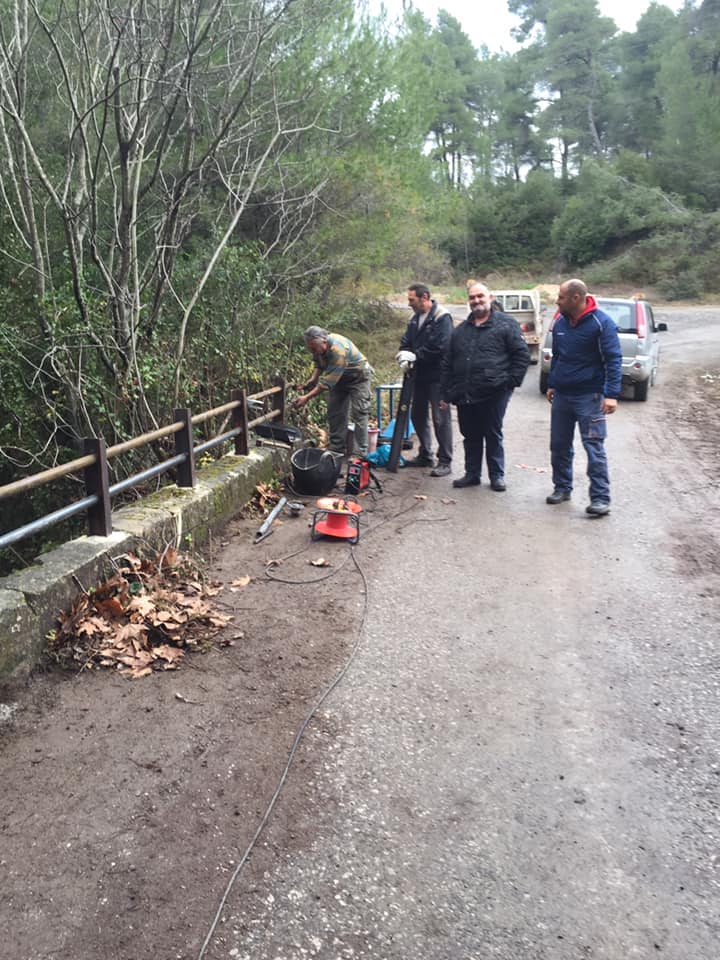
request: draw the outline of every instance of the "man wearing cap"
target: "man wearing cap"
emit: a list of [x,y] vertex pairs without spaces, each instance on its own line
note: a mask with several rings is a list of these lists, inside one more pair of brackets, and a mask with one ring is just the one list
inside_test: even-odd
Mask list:
[[372,369],[362,352],[345,336],[329,332],[318,326],[311,326],[304,333],[305,344],[314,357],[315,368],[312,377],[300,388],[305,392],[294,401],[293,408],[300,409],[310,400],[323,393],[327,393],[327,407],[330,438],[329,449],[340,454],[345,454],[348,423],[354,423],[354,452],[360,456],[366,456],[368,451],[368,422],[371,403],[371,383]]

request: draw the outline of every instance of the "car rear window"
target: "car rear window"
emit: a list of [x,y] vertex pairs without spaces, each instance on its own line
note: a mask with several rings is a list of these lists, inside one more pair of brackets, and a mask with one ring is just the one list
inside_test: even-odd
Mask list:
[[635,304],[609,303],[598,299],[598,305],[602,311],[606,313],[615,323],[619,333],[637,333],[635,308]]

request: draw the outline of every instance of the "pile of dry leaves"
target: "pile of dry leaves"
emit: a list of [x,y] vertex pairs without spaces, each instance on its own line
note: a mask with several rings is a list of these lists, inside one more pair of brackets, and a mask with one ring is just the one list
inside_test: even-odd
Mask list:
[[58,617],[59,625],[49,644],[49,653],[52,659],[66,667],[78,665],[82,668],[112,667],[131,678],[145,677],[156,670],[176,670],[187,650],[207,644],[232,619],[212,609],[211,599],[221,591],[222,585],[203,584],[187,559],[182,559],[173,548],[152,559],[142,559],[131,553],[117,559],[117,573],[92,591],[79,593],[69,610]]
[[278,502],[282,494],[281,486],[279,480],[273,480],[267,483],[261,483],[255,486],[253,498],[247,502],[241,511],[240,516],[247,518],[261,518],[267,516],[272,509]]

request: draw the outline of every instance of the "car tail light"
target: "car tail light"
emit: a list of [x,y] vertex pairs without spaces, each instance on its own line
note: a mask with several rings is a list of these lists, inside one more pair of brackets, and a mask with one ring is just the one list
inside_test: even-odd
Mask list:
[[640,302],[635,303],[636,315],[636,320],[637,334],[639,339],[645,339],[647,335],[647,325],[646,318],[643,306]]

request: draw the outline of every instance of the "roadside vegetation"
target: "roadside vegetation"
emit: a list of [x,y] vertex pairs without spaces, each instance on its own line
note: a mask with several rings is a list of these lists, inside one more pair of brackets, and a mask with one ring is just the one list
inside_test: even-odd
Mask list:
[[[102,434],[111,445],[166,423],[173,407],[207,408],[225,402],[232,387],[261,388],[278,374],[297,381],[308,367],[300,332],[312,322],[351,334],[373,359],[394,348],[403,323],[383,301],[416,279],[461,296],[468,276],[522,287],[579,272],[593,284],[656,291],[667,299],[706,298],[720,290],[720,8],[715,0],[689,2],[679,13],[652,3],[633,33],[620,33],[593,0],[508,0],[522,21],[516,53],[497,53],[475,43],[446,12],[432,23],[409,5],[398,22],[367,15],[350,0],[219,0],[209,8],[197,0],[112,3],[6,0],[0,43],[0,485],[78,456],[83,437]],[[14,527],[74,497],[80,477],[0,506],[0,529]],[[165,454],[148,448],[113,464],[119,480]]]

